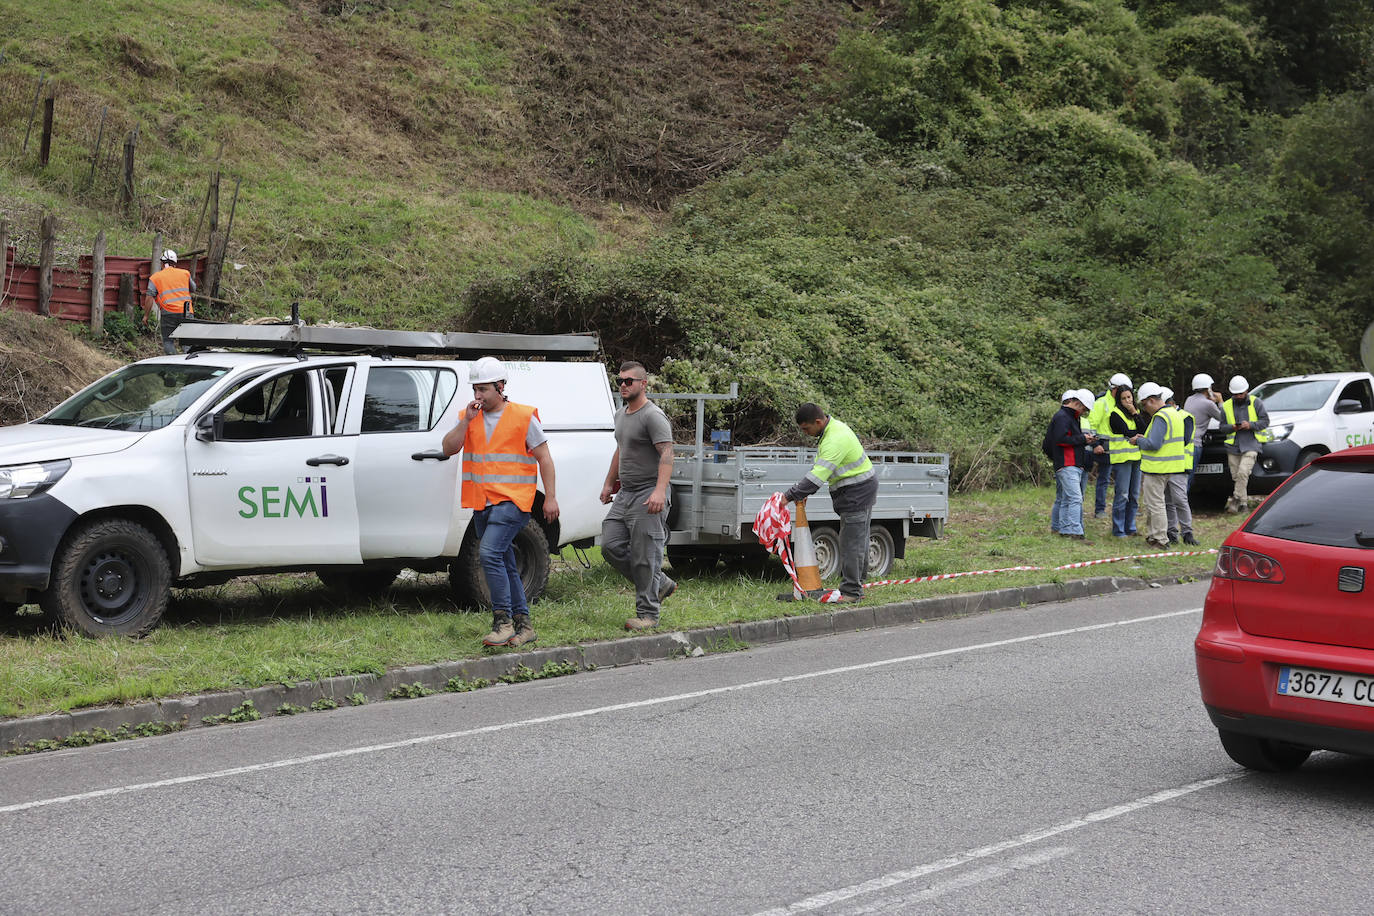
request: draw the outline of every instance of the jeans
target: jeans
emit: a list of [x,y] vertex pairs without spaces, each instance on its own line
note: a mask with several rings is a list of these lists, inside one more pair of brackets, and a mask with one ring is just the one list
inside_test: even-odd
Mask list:
[[1083,534],[1082,511],[1082,469],[1078,467],[1062,467],[1055,472],[1056,494],[1051,514],[1051,528],[1061,534]]
[[1127,461],[1112,465],[1112,472],[1115,482],[1115,493],[1112,506],[1112,534],[1117,537],[1125,537],[1136,532],[1136,519],[1142,474],[1139,461]]
[[177,344],[171,339],[171,335],[176,328],[191,317],[187,314],[170,312],[159,309],[159,325],[163,348],[165,355],[175,355],[178,351]]
[[1089,450],[1087,457],[1087,464],[1083,467],[1080,489],[1085,505],[1089,481],[1089,476],[1093,468],[1097,468],[1097,477],[1094,506],[1094,515],[1100,515],[1106,512],[1108,486],[1112,479],[1110,460],[1110,454],[1106,452],[1100,455]]
[[623,489],[618,492],[603,523],[601,545],[603,558],[619,573],[634,584],[636,594],[635,605],[637,618],[658,619],[661,607],[660,594],[668,587],[669,579],[662,571],[664,550],[668,536],[666,522],[671,495],[663,510],[655,514],[648,513],[645,501],[654,492],[652,487],[631,491]]
[[1172,536],[1193,534],[1192,517],[1187,494],[1187,473],[1176,473],[1168,475],[1169,479],[1166,488],[1166,509],[1168,534]]
[[530,614],[512,542],[529,521],[530,515],[511,502],[505,501],[473,513],[473,522],[479,542],[479,559],[488,587],[494,613]]

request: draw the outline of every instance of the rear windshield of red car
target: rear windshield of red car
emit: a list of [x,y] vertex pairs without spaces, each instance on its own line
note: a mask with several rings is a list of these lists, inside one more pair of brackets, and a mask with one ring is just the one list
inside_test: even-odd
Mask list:
[[1339,547],[1374,548],[1374,513],[1370,510],[1374,501],[1374,461],[1338,462],[1310,466],[1290,480],[1287,485],[1267,500],[1244,529],[1250,533],[1306,543]]

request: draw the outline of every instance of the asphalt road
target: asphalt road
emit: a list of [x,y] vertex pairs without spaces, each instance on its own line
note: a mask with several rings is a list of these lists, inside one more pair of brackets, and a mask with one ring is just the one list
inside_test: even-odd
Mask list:
[[1197,584],[778,645],[455,695],[450,694],[0,761],[0,912],[258,913],[301,912],[605,913],[1174,912],[1367,912],[1374,763],[1323,753],[1288,777],[1247,774],[1226,759],[1198,701],[1190,650],[1206,585]]

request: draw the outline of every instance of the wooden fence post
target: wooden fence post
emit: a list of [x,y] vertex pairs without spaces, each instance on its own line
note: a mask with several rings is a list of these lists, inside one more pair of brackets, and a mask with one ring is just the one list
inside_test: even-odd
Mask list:
[[223,236],[218,230],[214,230],[209,233],[207,255],[207,264],[200,295],[204,304],[210,306],[211,300],[218,285],[219,275],[219,259],[222,255],[219,250],[223,242]]
[[102,113],[95,145],[92,156],[92,161],[90,177],[87,183],[92,187],[94,187],[97,165],[103,140],[103,132],[108,111],[108,106],[102,106]]
[[150,266],[150,275],[160,269],[160,262],[163,251],[163,242],[161,233],[156,233],[154,237],[153,249]]
[[119,311],[132,321],[137,322],[138,305],[135,290],[136,278],[134,274],[122,273],[119,280]]
[[40,147],[40,156],[39,160],[40,168],[46,168],[49,163],[53,126],[55,99],[52,95],[44,100],[44,116]]
[[49,317],[53,284],[53,266],[55,250],[55,218],[50,214],[45,214],[42,219],[40,228],[41,244],[39,270],[38,310],[40,315]]
[[9,278],[8,257],[8,220],[0,216],[0,307],[2,307],[8,291]]
[[91,305],[90,326],[93,332],[103,332],[104,316],[104,290],[106,274],[105,258],[106,254],[106,233],[102,229],[96,237],[92,258],[91,289]]
[[25,137],[21,153],[26,153],[33,122],[42,88],[46,79],[46,74],[40,76],[40,79],[36,88],[26,129]]

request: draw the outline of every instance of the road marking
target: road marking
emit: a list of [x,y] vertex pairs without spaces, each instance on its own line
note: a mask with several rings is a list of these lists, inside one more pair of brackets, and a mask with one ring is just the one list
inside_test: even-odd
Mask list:
[[5,814],[126,794],[333,760],[553,723],[707,697],[861,671],[1081,633],[1151,622],[1199,613],[1201,607],[1123,620],[1083,626],[794,675],[785,676],[667,696],[551,715],[386,743],[321,753],[142,783],[119,786],[70,795],[0,806],[0,814]]
[[835,916],[874,916],[878,914],[893,912],[907,912],[913,904],[925,902],[1030,868],[1038,866],[1062,857],[1075,851],[1074,847],[1058,846],[1016,857],[1000,865],[987,865],[954,878],[933,884],[914,893],[882,898],[873,903],[839,911]]
[[1246,771],[1236,771],[1152,794],[1126,803],[1102,809],[1057,825],[1028,832],[1006,840],[960,853],[913,868],[895,872],[841,889],[824,892],[786,906],[758,912],[755,916],[782,916],[813,911],[863,895],[873,893],[935,873],[955,868],[1095,824],[1100,823],[1247,776]]

